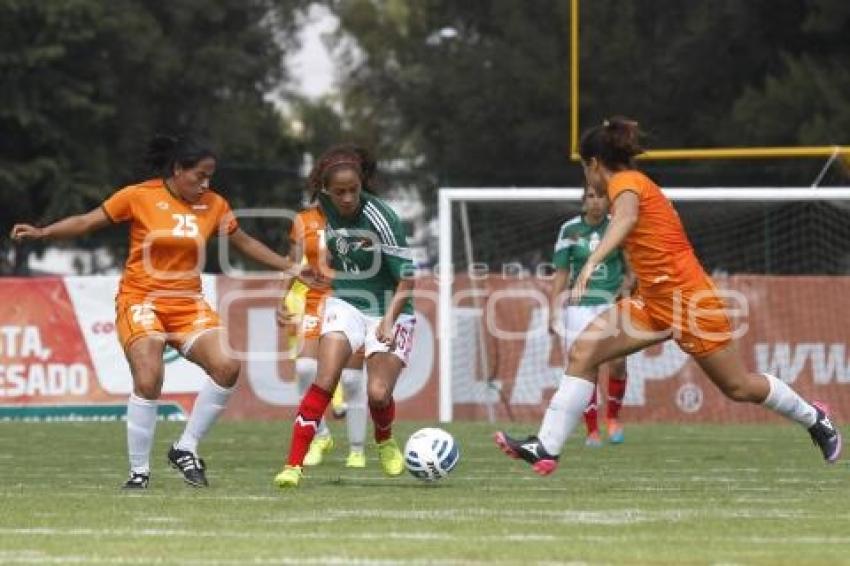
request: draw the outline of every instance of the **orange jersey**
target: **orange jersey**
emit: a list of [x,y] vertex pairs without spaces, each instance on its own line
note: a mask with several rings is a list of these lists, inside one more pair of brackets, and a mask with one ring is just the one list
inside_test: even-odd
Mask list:
[[212,191],[205,191],[197,203],[188,203],[175,196],[166,188],[162,179],[152,179],[136,185],[128,186],[118,191],[103,203],[102,208],[112,223],[130,221],[130,248],[118,295],[146,296],[150,293],[188,295],[199,294],[201,290],[200,272],[203,268],[204,252],[208,238],[217,234],[231,234],[239,227],[225,198]]
[[[297,214],[291,228],[289,237],[292,244],[300,246],[305,263],[318,272],[326,273],[328,268],[325,240],[326,219],[319,206],[305,209]],[[319,290],[309,288],[306,293],[308,309],[312,306],[317,305],[330,292],[330,288]],[[296,287],[304,284],[296,281],[292,290],[296,292]]]
[[698,286],[702,284],[706,276],[694,252],[676,211],[657,185],[645,175],[633,169],[614,174],[608,182],[608,195],[616,213],[615,199],[625,191],[633,191],[639,197],[639,207],[637,223],[623,242],[628,261],[639,282],[641,292],[645,294],[663,293],[673,288]]

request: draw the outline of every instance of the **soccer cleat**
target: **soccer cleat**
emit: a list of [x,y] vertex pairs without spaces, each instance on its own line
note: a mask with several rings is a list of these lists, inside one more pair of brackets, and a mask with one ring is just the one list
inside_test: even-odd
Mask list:
[[297,487],[303,475],[302,468],[301,466],[297,466],[285,465],[282,471],[275,476],[274,482],[278,487],[284,489]]
[[557,469],[558,465],[558,456],[554,456],[547,453],[540,441],[536,436],[529,436],[521,440],[512,438],[502,431],[497,431],[494,435],[494,439],[498,447],[507,455],[515,459],[521,459],[529,463],[537,474],[542,475],[549,475]]
[[345,402],[343,388],[342,386],[338,384],[331,399],[331,407],[333,416],[338,419],[345,417],[347,410],[347,403]]
[[813,443],[819,447],[827,463],[834,463],[840,456],[842,449],[842,438],[840,433],[829,418],[830,412],[828,406],[819,402],[812,403],[817,412],[817,418],[815,424],[811,426],[808,430],[811,436]]
[[347,457],[345,464],[346,468],[366,468],[366,462],[365,453],[361,450],[352,450]]
[[333,438],[329,435],[325,436],[317,436],[313,439],[303,462],[303,466],[317,466],[323,461],[324,455],[332,450],[334,446]]
[[390,476],[397,476],[403,473],[404,469],[404,460],[401,452],[396,442],[392,437],[382,442],[378,443],[378,450],[380,462],[384,473]]
[[616,419],[608,419],[607,424],[607,431],[608,441],[613,444],[622,444],[624,441],[624,430],[622,424]]
[[150,473],[131,471],[128,479],[122,486],[123,489],[146,489],[149,487],[150,477]]
[[186,483],[194,487],[208,487],[209,484],[205,475],[205,465],[204,461],[192,452],[178,449],[172,446],[168,453],[168,461],[171,467],[179,471],[182,475]]
[[603,443],[599,433],[597,432],[593,432],[588,434],[585,440],[585,446],[590,447],[596,448],[597,447],[602,447]]

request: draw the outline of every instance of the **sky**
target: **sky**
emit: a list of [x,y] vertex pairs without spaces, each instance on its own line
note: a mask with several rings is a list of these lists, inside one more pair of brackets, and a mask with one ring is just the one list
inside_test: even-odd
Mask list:
[[323,42],[322,36],[335,31],[338,25],[338,20],[324,7],[314,4],[308,10],[304,26],[299,34],[301,39],[302,45],[301,49],[287,60],[294,87],[297,92],[311,98],[317,98],[334,90],[335,74],[335,67],[329,52]]

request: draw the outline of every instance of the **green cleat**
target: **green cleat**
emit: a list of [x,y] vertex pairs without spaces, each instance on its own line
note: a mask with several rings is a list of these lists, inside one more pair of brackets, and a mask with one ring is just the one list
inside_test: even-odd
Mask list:
[[331,451],[334,447],[334,443],[333,438],[329,435],[325,436],[316,436],[311,443],[311,444],[303,462],[305,466],[316,466],[322,463],[325,454]]
[[301,466],[295,466],[285,465],[282,471],[274,477],[274,483],[280,488],[284,489],[297,487],[303,475]]
[[378,443],[378,451],[381,464],[384,473],[390,476],[397,476],[403,473],[404,469],[404,460],[401,452],[396,442],[392,437],[382,442]]
[[349,454],[344,465],[348,468],[366,468],[366,462],[365,453],[361,450],[352,450]]

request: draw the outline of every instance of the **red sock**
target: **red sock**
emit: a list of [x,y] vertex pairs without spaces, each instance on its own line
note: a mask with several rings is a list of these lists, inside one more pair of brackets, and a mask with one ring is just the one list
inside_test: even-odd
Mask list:
[[291,444],[287,464],[293,466],[301,466],[311,442],[314,437],[325,410],[331,399],[331,393],[322,389],[313,383],[301,401],[293,427]]
[[382,442],[388,439],[392,436],[392,426],[395,416],[395,404],[392,398],[387,406],[381,407],[376,407],[370,403],[369,407],[374,426],[374,437],[377,442]]
[[607,416],[608,419],[617,419],[620,411],[626,390],[627,380],[625,375],[620,377],[609,376],[608,385]]
[[584,412],[584,418],[588,435],[598,433],[597,397],[597,387],[595,387],[590,400]]

